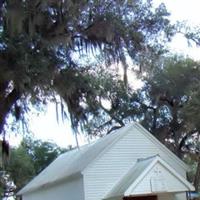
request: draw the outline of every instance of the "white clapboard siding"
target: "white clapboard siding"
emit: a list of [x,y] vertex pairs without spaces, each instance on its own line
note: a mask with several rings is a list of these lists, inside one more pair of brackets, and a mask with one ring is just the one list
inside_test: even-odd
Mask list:
[[23,195],[23,200],[65,200],[84,200],[84,195],[83,178],[81,177],[76,177],[78,178],[71,179],[68,181],[64,181],[51,186],[51,187],[44,188],[44,187],[36,191],[28,193]]
[[162,157],[161,158],[174,167],[175,170],[183,176],[185,177],[185,171],[176,160],[173,156],[170,155],[156,145],[155,142],[148,138],[135,126],[131,127],[133,128],[127,130],[127,134],[124,134],[122,138],[115,143],[108,149],[103,152],[91,163],[89,165],[83,172],[84,176],[85,194],[85,200],[98,200],[103,198],[112,188],[117,182],[127,171],[131,167],[135,164],[138,158],[143,158],[158,154]]
[[172,192],[170,193],[177,192],[182,192],[187,190],[186,186],[179,180],[169,171],[162,165],[159,163],[157,163],[139,184],[133,189],[132,193],[135,194],[139,195],[142,194],[150,194],[153,192]]
[[174,169],[158,156],[154,156],[144,159],[138,160],[136,164],[125,174],[112,189],[104,198],[107,199],[114,197],[126,196],[147,195],[165,193],[175,193],[179,192],[192,191],[196,189],[190,183],[174,170]]

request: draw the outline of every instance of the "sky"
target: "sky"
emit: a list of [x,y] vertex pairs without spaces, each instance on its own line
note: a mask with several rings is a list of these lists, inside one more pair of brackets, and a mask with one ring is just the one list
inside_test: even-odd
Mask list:
[[[34,135],[35,139],[41,139],[45,141],[50,141],[55,143],[62,147],[67,147],[70,145],[76,146],[76,141],[71,130],[69,122],[65,121],[65,123],[59,122],[61,123],[57,123],[56,116],[56,109],[54,104],[50,104],[46,112],[42,113],[38,116],[35,114],[31,115],[30,128]],[[187,21],[191,25],[195,26],[200,25],[200,14],[199,10],[200,6],[200,1],[198,0],[154,0],[156,6],[162,2],[165,3],[168,10],[171,14],[170,18],[172,22],[179,21]],[[200,60],[200,48],[197,48],[194,44],[192,47],[188,47],[188,43],[181,35],[177,35],[172,41],[170,45],[170,49],[175,52],[180,53],[186,56],[189,56],[196,60]],[[16,136],[11,136],[10,140],[13,145],[19,144],[21,137],[16,138]],[[83,144],[89,141],[82,136],[79,136],[79,144]]]
[[[47,111],[45,113],[41,113],[38,117],[34,116],[30,124],[30,128],[35,135],[37,139],[48,140],[54,142],[56,142],[59,146],[63,147],[67,147],[70,145],[75,146],[76,144],[76,140],[74,136],[74,133],[72,132],[70,123],[68,119],[67,119],[63,122],[60,115],[59,120],[57,120],[56,115],[56,108],[55,104],[49,104],[48,107]],[[87,143],[87,139],[85,138],[81,135],[79,135],[78,138],[80,144],[82,144]]]
[[[76,140],[74,136],[74,134],[71,129],[70,123],[68,119],[65,119],[63,122],[60,115],[58,120],[57,121],[56,112],[56,108],[55,104],[51,103],[49,103],[47,108],[46,111],[38,113],[34,108],[32,108],[30,114],[29,112],[27,117],[28,119],[29,131],[32,131],[28,134],[34,139],[40,139],[44,141],[48,141],[56,144],[64,148],[67,148],[72,145],[72,146],[76,146]],[[13,134],[13,132],[10,132],[7,136],[12,146],[18,146],[23,136],[23,132],[22,134],[20,129],[19,128],[20,134]],[[86,138],[82,135],[78,135],[78,140],[80,145],[87,143],[88,143],[88,139]]]
[[[200,6],[200,1],[198,0],[154,0],[155,4],[157,5],[161,3],[162,2],[166,5],[167,9],[171,14],[170,20],[175,23],[177,21],[184,21],[188,24],[195,27],[196,26],[200,25],[200,14],[199,10]],[[191,57],[196,60],[200,60],[200,48],[197,48],[194,44],[190,47],[188,47],[188,42],[180,34],[176,36],[175,36],[171,43],[170,48],[171,50],[184,55],[187,56],[187,55]]]

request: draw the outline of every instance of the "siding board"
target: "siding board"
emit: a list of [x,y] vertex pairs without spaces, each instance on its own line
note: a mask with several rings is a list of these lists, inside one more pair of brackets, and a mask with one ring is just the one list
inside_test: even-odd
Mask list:
[[50,186],[52,187],[42,188],[41,189],[34,192],[28,193],[23,195],[23,200],[57,200],[55,199],[62,200],[84,200],[84,199],[83,178],[82,177],[78,178],[72,179],[68,182],[65,182],[67,181],[54,185]]
[[94,161],[83,171],[84,176],[85,188],[85,200],[98,200],[103,198],[107,193],[127,171],[129,168],[135,164],[138,158],[143,158],[158,154],[180,174],[185,177],[185,170],[179,165],[165,152],[160,149],[150,140],[143,134],[136,129],[132,129],[119,140],[103,153]]

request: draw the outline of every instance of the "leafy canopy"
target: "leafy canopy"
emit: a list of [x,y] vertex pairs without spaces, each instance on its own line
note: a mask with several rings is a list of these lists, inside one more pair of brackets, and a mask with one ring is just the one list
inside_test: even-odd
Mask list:
[[57,146],[56,144],[48,142],[43,142],[39,140],[35,140],[28,138],[24,138],[19,146],[11,149],[9,162],[7,164],[1,171],[2,173],[0,182],[2,189],[1,197],[3,195],[4,197],[15,196],[17,191],[19,191],[23,187],[33,178],[38,174],[63,152],[68,151],[65,149],[63,149]]
[[[94,58],[97,54],[102,56],[103,62],[107,66],[113,62],[122,61],[124,68],[124,84],[125,90],[127,85],[127,56],[143,67],[152,66],[150,60],[155,59],[159,54],[163,53],[163,42],[167,42],[174,33],[174,29],[167,18],[169,14],[162,3],[158,8],[153,8],[151,0],[147,1],[137,0],[132,1],[92,0],[84,0],[80,1],[72,0],[7,0],[0,5],[1,13],[0,60],[0,132],[2,132],[7,119],[8,113],[13,113],[17,120],[21,118],[28,107],[27,100],[36,105],[50,100],[55,101],[55,96],[59,95],[68,108],[73,127],[76,128],[80,122],[85,121],[88,110],[93,112],[93,106],[90,95],[96,92],[98,95],[102,89],[97,85],[94,92],[93,80],[100,79],[99,75],[96,73],[99,66],[92,63],[78,62],[85,57]],[[81,105],[83,100],[89,109],[84,109]],[[76,55],[79,55],[79,60],[75,59]]]

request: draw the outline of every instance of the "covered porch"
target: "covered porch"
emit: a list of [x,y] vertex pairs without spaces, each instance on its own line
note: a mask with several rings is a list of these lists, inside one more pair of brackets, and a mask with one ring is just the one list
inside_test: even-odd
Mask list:
[[106,196],[104,199],[109,200],[182,200],[186,199],[186,191],[194,191],[194,186],[190,183],[182,176],[177,172],[167,163],[157,155],[155,156],[143,159],[139,159],[133,167],[129,169],[129,171],[123,176],[121,178]]

